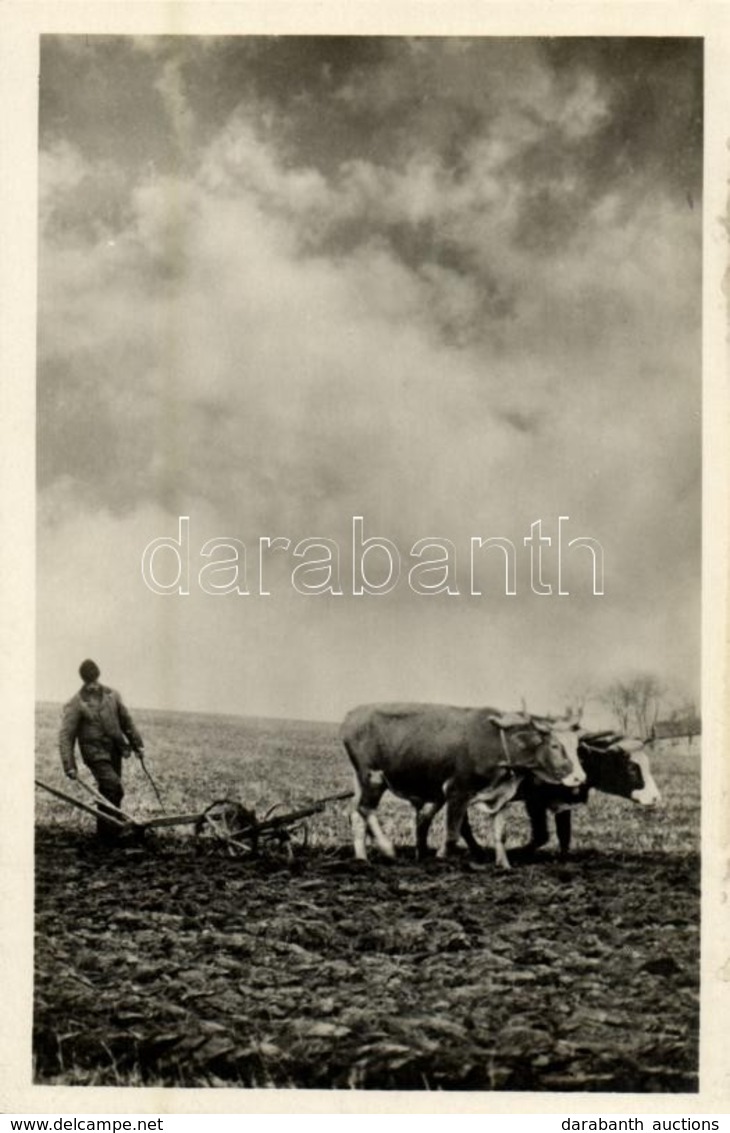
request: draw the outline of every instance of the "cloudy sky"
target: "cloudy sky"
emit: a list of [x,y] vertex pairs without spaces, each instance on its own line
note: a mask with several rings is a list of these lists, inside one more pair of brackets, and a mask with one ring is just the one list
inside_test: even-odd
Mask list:
[[[699,675],[702,52],[700,40],[104,37],[43,37],[40,84],[38,391],[38,696],[58,700],[74,691],[78,661],[91,655],[132,705],[334,719],[360,700],[413,699],[559,709],[573,684],[646,669],[696,695]],[[290,551],[271,552],[264,597],[258,594],[258,537],[334,539],[340,546],[342,596],[297,594]],[[387,596],[351,595],[352,516],[364,516],[365,535],[388,537],[403,553],[403,578]],[[154,595],[141,579],[141,554],[151,540],[176,533],[179,515],[190,516],[191,594]],[[197,582],[202,544],[214,537],[238,538],[248,549],[249,596],[204,594]],[[423,537],[449,539],[455,549],[457,595],[417,595],[407,588],[411,546]],[[499,551],[481,559],[482,597],[469,596],[469,537],[508,537],[517,549],[517,595],[506,597]],[[564,595],[557,594],[557,516],[569,516],[565,534],[596,538],[605,550],[605,596],[593,596],[588,552],[575,547],[564,556]],[[525,538],[538,518],[552,541],[542,564],[551,595],[533,594]],[[367,561],[374,578],[384,563],[375,552]]]

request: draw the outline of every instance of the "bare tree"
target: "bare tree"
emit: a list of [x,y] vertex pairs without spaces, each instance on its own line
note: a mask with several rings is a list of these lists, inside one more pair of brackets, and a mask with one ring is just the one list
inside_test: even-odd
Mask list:
[[600,699],[613,714],[617,721],[620,730],[624,733],[628,732],[632,708],[632,698],[630,686],[626,681],[617,679],[607,686],[600,695]]
[[666,691],[665,685],[655,676],[649,673],[637,675],[633,680],[634,716],[640,738],[646,739],[654,735],[656,724],[659,718],[661,703]]
[[600,699],[597,693],[594,684],[585,677],[578,676],[567,685],[564,695],[566,704],[565,715],[581,718],[585,712],[586,706],[591,700]]
[[665,688],[664,684],[652,673],[640,673],[614,680],[603,690],[600,699],[613,713],[622,732],[626,733],[633,730],[643,739],[651,738],[658,719]]
[[701,733],[701,718],[694,698],[688,698],[677,711],[677,715],[678,727],[681,734],[686,734],[689,746],[691,747],[693,738]]

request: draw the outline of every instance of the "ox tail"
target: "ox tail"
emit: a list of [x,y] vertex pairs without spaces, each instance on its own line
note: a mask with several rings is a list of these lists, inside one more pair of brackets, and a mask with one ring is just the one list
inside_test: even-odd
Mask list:
[[344,738],[342,738],[343,745],[352,764],[354,769],[356,770],[357,766],[355,758],[352,749],[348,740]]
[[353,810],[357,812],[362,794],[362,782],[359,767],[351,746],[347,739],[343,738],[342,742],[352,765],[354,782],[354,791]]

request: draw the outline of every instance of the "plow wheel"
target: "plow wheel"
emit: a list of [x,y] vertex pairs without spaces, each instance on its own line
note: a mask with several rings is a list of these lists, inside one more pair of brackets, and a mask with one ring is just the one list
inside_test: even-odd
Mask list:
[[228,856],[237,857],[257,854],[259,846],[259,824],[254,813],[233,800],[224,799],[213,802],[202,814],[195,825],[195,837],[225,845]]
[[263,839],[264,843],[273,844],[278,852],[284,854],[288,861],[293,861],[298,852],[307,848],[309,841],[309,828],[305,820],[287,827],[283,827],[270,833],[265,831]]
[[210,804],[195,823],[195,834],[202,849],[203,844],[224,846],[229,857],[255,856],[262,850],[285,856],[291,862],[298,851],[306,848],[309,842],[309,829],[306,820],[299,816],[287,815],[272,817],[278,808],[278,804],[270,809],[262,820],[257,819],[255,812],[246,808],[235,800],[221,799]]
[[260,844],[265,845],[286,857],[287,861],[292,861],[299,850],[306,849],[309,843],[309,828],[305,818],[301,816],[297,817],[287,814],[283,815],[279,814],[284,804],[276,803],[268,809],[260,823]]

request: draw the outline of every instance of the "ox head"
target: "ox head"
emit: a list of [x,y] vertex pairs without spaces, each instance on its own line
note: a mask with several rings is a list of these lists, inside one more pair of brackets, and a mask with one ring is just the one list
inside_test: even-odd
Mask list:
[[661,796],[650,769],[649,760],[642,741],[609,733],[581,736],[578,753],[587,778],[588,785],[604,792],[624,797],[644,807],[652,807],[660,801]]
[[578,788],[586,783],[586,774],[579,757],[579,748],[581,728],[580,720],[581,712],[576,715],[569,713],[565,716],[558,718],[549,717],[538,722],[544,727],[549,729],[551,734],[557,738],[571,762],[572,770],[571,782],[563,781],[563,785]]
[[509,714],[490,717],[490,721],[501,730],[503,748],[510,765],[531,772],[538,778],[551,783],[557,783],[567,787],[577,787],[585,782],[586,776],[577,755],[577,732],[570,726],[565,728],[566,743],[553,722],[521,714]]

